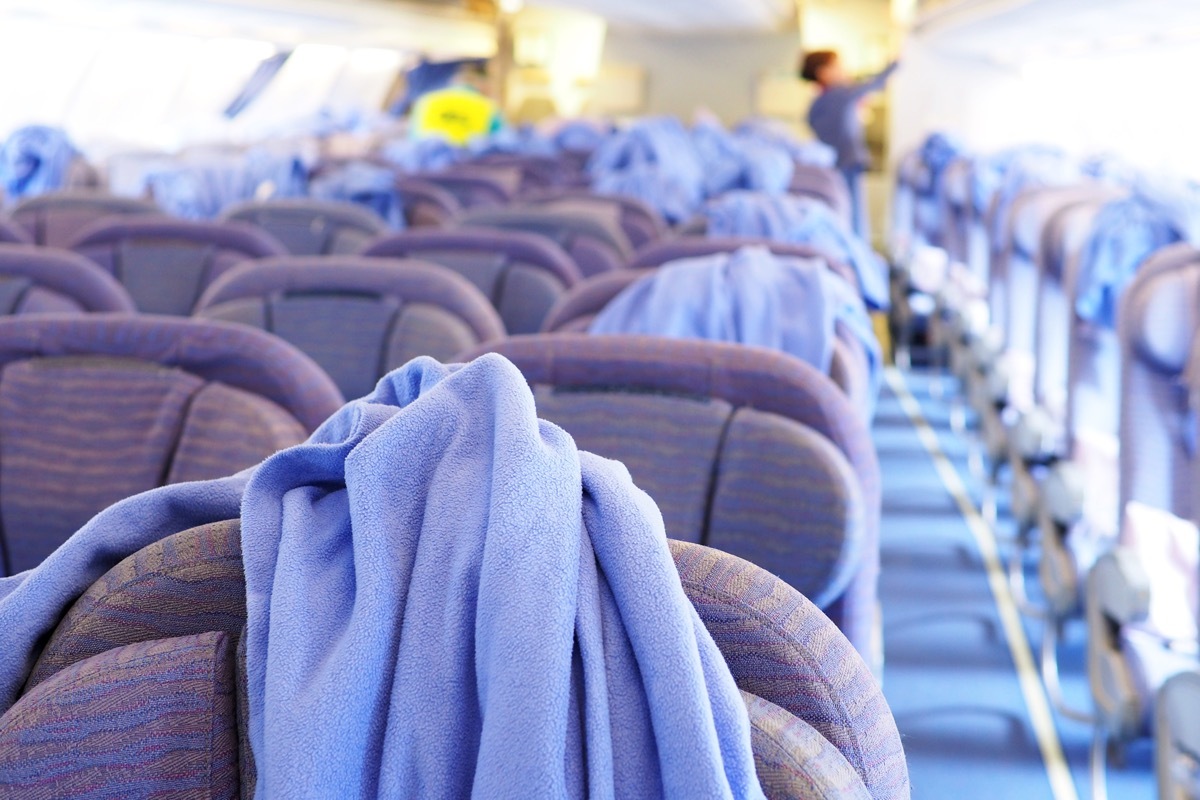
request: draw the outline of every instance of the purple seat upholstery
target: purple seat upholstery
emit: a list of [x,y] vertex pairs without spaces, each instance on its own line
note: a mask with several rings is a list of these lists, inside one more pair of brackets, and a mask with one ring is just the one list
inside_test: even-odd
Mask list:
[[15,244],[0,244],[0,316],[55,312],[87,312],[136,313],[136,308],[132,299],[117,281],[94,264],[70,251]]
[[33,244],[32,236],[28,230],[14,220],[4,217],[0,217],[0,243],[11,244]]
[[119,500],[164,484],[225,476],[255,464],[280,449],[297,444],[339,407],[343,400],[327,376],[306,357],[278,339],[240,327],[166,317],[123,315],[31,315],[0,320],[0,537],[9,574],[35,566],[94,514]]
[[534,389],[540,415],[566,429],[584,449],[624,461],[639,484],[658,502],[671,538],[707,544],[745,558],[776,573],[823,608],[848,637],[872,662],[879,560],[880,477],[877,459],[866,425],[836,385],[805,363],[775,351],[722,343],[649,337],[556,335],[511,338],[462,356],[467,359],[491,349],[516,363]]
[[659,242],[667,234],[667,225],[659,213],[640,199],[622,195],[599,195],[582,188],[556,188],[521,195],[523,201],[538,204],[552,203],[564,199],[580,200],[600,206],[616,207],[619,215],[620,224],[634,250]]
[[26,199],[12,209],[11,218],[29,232],[35,244],[58,247],[68,247],[70,242],[83,229],[99,219],[110,216],[161,214],[160,210],[150,202],[86,191],[69,191],[51,193]]
[[463,209],[485,209],[508,205],[518,193],[522,178],[520,169],[508,166],[488,166],[475,164],[454,166],[442,171],[417,173],[415,177],[438,186],[453,195]]
[[363,256],[419,259],[446,267],[468,279],[490,300],[499,313],[509,334],[538,333],[551,307],[582,280],[577,266],[561,248],[543,237],[516,231],[473,229],[457,229],[440,231],[411,231],[379,239],[363,251]]
[[299,256],[352,254],[359,251],[368,242],[389,231],[387,223],[369,209],[349,202],[306,199],[277,199],[236,204],[221,215],[223,220],[249,223],[264,230],[280,242],[290,254]]
[[452,193],[432,182],[412,177],[397,177],[396,185],[404,210],[406,223],[411,228],[442,228],[449,227],[453,221],[462,211],[461,205]]
[[264,231],[249,224],[233,222],[198,222],[159,217],[122,217],[101,220],[85,228],[70,244],[71,249],[95,262],[124,285],[142,312],[182,316],[191,314],[200,296],[211,282],[243,261],[285,255],[284,246]]
[[368,394],[382,376],[421,354],[446,361],[462,350],[505,336],[503,323],[486,298],[464,278],[447,269],[423,262],[349,256],[345,257],[291,257],[249,262],[226,274],[209,287],[198,305],[197,316],[239,323],[266,330],[292,343],[310,356],[330,374],[345,396],[353,398]]
[[[245,594],[238,521],[217,522],[166,537],[119,563],[73,603],[45,644],[18,702],[0,718],[0,782],[17,781],[37,799],[79,796],[123,797],[139,781],[159,791],[207,789],[206,797],[252,796],[257,773],[246,735],[244,645],[233,646],[245,623]],[[899,800],[909,797],[907,770],[895,722],[879,688],[860,657],[812,603],[771,574],[740,559],[696,544],[670,543],[683,588],[729,664],[749,709],[756,766],[769,798],[812,800],[831,796]],[[87,738],[94,718],[131,730],[132,744],[120,736]],[[64,760],[55,756],[78,747],[83,757]],[[152,676],[161,672],[163,697],[155,693]],[[161,745],[137,752],[143,736]],[[170,714],[177,715],[176,729],[166,722]],[[167,764],[176,767],[169,783]]]
[[843,176],[834,169],[796,163],[788,192],[792,194],[812,197],[823,202],[836,212],[838,216],[849,224],[852,217],[852,209],[849,189]]
[[621,226],[619,209],[599,207],[586,200],[575,200],[567,198],[548,203],[512,205],[502,208],[471,211],[463,215],[460,221],[463,226],[515,230],[538,234],[551,239],[571,255],[585,277],[624,268],[632,256],[632,248]]
[[[583,282],[561,297],[549,312],[541,329],[545,333],[587,333],[593,321],[602,310],[628,287],[653,271],[652,269],[628,269],[598,275]],[[837,324],[829,375],[854,403],[857,408],[870,403],[866,396],[873,390],[869,373],[870,368],[867,354],[861,343],[848,331]],[[511,334],[524,333],[510,329]]]
[[851,285],[861,289],[856,273],[850,265],[831,258],[822,250],[808,245],[787,243],[764,239],[745,237],[709,239],[705,238],[685,237],[651,245],[636,252],[628,265],[628,269],[642,269],[655,268],[679,259],[701,257],[718,253],[731,253],[747,246],[765,246],[775,255],[787,257],[823,259],[831,269],[846,280]]

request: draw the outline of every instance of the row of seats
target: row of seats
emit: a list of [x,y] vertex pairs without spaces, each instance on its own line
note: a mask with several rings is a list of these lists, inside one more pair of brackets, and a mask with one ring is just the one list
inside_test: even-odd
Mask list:
[[[0,500],[4,536],[38,544],[8,549],[10,572],[34,566],[85,519],[113,501],[153,486],[231,473],[301,439],[347,398],[368,394],[379,377],[420,354],[475,363],[491,351],[516,366],[534,391],[539,417],[562,426],[583,449],[622,461],[660,508],[685,587],[747,696],[760,781],[771,797],[908,796],[902,751],[887,707],[862,659],[879,669],[877,601],[880,475],[861,402],[869,398],[868,362],[856,339],[840,330],[827,373],[786,353],[736,343],[642,336],[559,333],[504,337],[559,328],[580,332],[637,281],[700,259],[762,249],[784,273],[812,263],[846,287],[852,304],[865,316],[854,271],[825,250],[775,241],[683,239],[623,252],[620,263],[582,281],[579,266],[594,250],[564,247],[550,227],[505,232],[511,206],[495,206],[484,229],[421,230],[375,239],[360,255],[295,257],[268,252],[233,267],[216,258],[225,248],[210,241],[199,257],[187,236],[155,236],[180,222],[143,217],[101,220],[72,243],[80,256],[14,245],[11,258],[59,259],[96,276],[127,310],[170,299],[192,320],[151,315],[45,315],[45,303],[0,321],[0,334],[28,343],[0,375],[0,396],[10,389],[22,404],[14,434],[0,437],[0,470],[11,447],[40,448],[40,430],[69,429],[86,413],[107,420],[100,437],[77,440],[88,458],[54,458],[46,450],[13,463],[23,474],[21,512],[10,519]],[[230,683],[216,688],[234,706],[206,709],[198,724],[225,730],[220,741],[241,743],[211,755],[226,768],[217,796],[253,785],[256,770],[236,685],[246,663],[233,652],[247,620],[235,522],[180,530],[120,563],[59,616],[18,701],[0,721],[0,770],[27,787],[75,786],[119,760],[67,734],[31,749],[21,743],[82,685],[78,714],[87,712],[87,687],[133,658],[215,649]],[[119,460],[142,472],[106,495],[112,470],[95,468],[135,431],[143,441],[148,417],[161,421],[160,441]],[[278,387],[236,382],[220,370],[229,363],[270,375],[283,368],[290,391],[323,408],[311,416]],[[41,485],[69,486],[78,518],[36,517]],[[195,614],[171,615],[177,574],[203,574]],[[569,201],[598,230],[613,231],[612,201],[579,195]],[[226,416],[204,396],[236,385],[257,416]],[[137,391],[137,410],[107,386],[133,386],[140,369],[160,392]],[[255,216],[256,228],[209,222],[191,230],[270,230],[278,220]],[[112,626],[104,609],[121,607],[142,615],[138,626]],[[66,747],[77,753],[78,768],[47,770],[47,760]],[[176,267],[189,278],[177,292],[150,288]],[[149,732],[172,729],[167,709],[143,722]],[[154,691],[152,675],[132,674],[131,693]],[[796,590],[820,607],[850,641],[821,630],[829,623]],[[264,208],[286,216],[311,200]],[[306,224],[289,221],[282,228],[303,239]],[[133,758],[130,776],[155,766]],[[783,582],[739,560],[739,556],[777,573]],[[279,434],[253,451],[262,430]],[[330,232],[310,220],[307,230],[318,237]],[[70,404],[57,396],[74,381]],[[764,652],[780,667],[763,671]],[[79,299],[74,310],[100,310]],[[197,413],[209,427],[195,434]]]
[[[1194,458],[1195,370],[1200,253],[1195,246],[1200,197],[1195,188],[1121,170],[1096,168],[1044,147],[989,157],[973,156],[934,138],[901,166],[896,249],[904,266],[896,283],[904,299],[925,293],[934,299],[907,305],[928,309],[928,341],[944,356],[979,427],[979,440],[992,482],[1007,474],[1015,538],[1009,564],[1010,581],[1026,612],[1043,621],[1042,667],[1051,698],[1065,716],[1095,725],[1093,796],[1102,796],[1105,751],[1156,732],[1160,797],[1181,797],[1180,764],[1197,751],[1187,703],[1172,697],[1170,676],[1185,672],[1181,686],[1194,685],[1200,542],[1194,523],[1200,516]],[[1070,708],[1059,690],[1058,640],[1069,619],[1087,621],[1087,668],[1094,709]],[[1025,591],[1026,564],[1036,540],[1041,602],[1033,603]]]

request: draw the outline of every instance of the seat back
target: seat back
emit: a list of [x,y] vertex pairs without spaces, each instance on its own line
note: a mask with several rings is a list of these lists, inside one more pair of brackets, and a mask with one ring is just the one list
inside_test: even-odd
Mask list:
[[306,199],[278,199],[238,204],[228,209],[222,216],[223,220],[249,223],[264,230],[280,242],[291,255],[301,256],[344,254],[356,253],[366,244],[389,230],[385,221],[368,209],[350,202]]
[[[549,312],[541,329],[545,333],[587,333],[592,323],[603,309],[631,285],[653,273],[653,269],[627,269],[595,276],[584,281],[563,295]],[[853,334],[840,324],[835,324],[833,347],[829,375],[852,401],[856,408],[870,407],[874,404],[868,394],[874,390],[870,375],[871,365],[867,351]],[[802,249],[794,246],[785,246],[780,249]],[[509,329],[513,335],[523,333]]]
[[71,248],[96,263],[125,286],[141,312],[185,316],[191,314],[200,296],[211,282],[243,261],[285,255],[284,246],[264,231],[248,224],[233,222],[197,222],[158,217],[124,217],[101,220],[87,227],[71,243]]
[[637,250],[657,242],[666,235],[667,226],[660,214],[640,199],[623,195],[600,195],[581,188],[558,188],[535,193],[522,193],[522,201],[538,204],[549,204],[566,199],[595,205],[599,208],[616,207],[621,227],[633,248]]
[[137,309],[126,290],[113,278],[88,260],[68,251],[21,244],[0,244],[0,316],[56,312],[89,312],[134,313]]
[[33,244],[32,235],[21,225],[12,219],[5,217],[0,217],[0,243],[7,244]]
[[288,257],[249,262],[219,278],[202,297],[197,309],[198,317],[240,323],[265,330],[281,337],[312,357],[332,378],[347,398],[368,395],[382,376],[419,355],[446,361],[462,350],[505,336],[503,323],[486,298],[464,278],[447,269],[423,262],[356,257]]
[[[252,796],[257,776],[248,742],[244,639],[246,600],[238,520],[216,522],[169,536],[122,560],[72,604],[37,656],[20,699],[0,719],[0,782],[31,787],[52,779],[64,798],[85,784],[90,792],[115,780],[172,791],[198,787],[217,797]],[[695,544],[670,543],[684,590],[728,663],[750,711],[756,766],[770,797],[802,799],[826,796],[904,800],[909,794],[907,769],[896,725],[880,689],[858,655],[811,602],[770,573],[733,556]],[[111,721],[128,734],[100,749],[86,727],[62,722],[89,718]],[[117,688],[104,693],[104,707],[94,698],[95,687],[115,680]],[[146,734],[163,739],[162,748],[144,748]],[[66,749],[73,751],[71,760],[54,759]]]
[[436,184],[422,179],[409,177],[399,177],[396,181],[396,187],[404,210],[405,222],[409,228],[448,228],[462,211],[462,207],[454,195]]
[[632,248],[621,226],[618,208],[599,208],[590,202],[565,199],[550,203],[513,205],[503,208],[467,212],[461,219],[461,224],[467,227],[481,227],[523,231],[544,236],[554,241],[571,256],[585,277],[624,268],[632,256]]
[[766,247],[776,256],[824,260],[830,269],[845,279],[852,286],[859,287],[858,277],[851,265],[830,257],[824,250],[812,245],[788,243],[770,239],[746,237],[694,238],[685,237],[650,245],[636,252],[627,267],[634,270],[656,268],[672,261],[688,258],[701,257],[718,253],[732,253],[746,246]]
[[771,569],[823,608],[863,653],[870,652],[878,567],[879,469],[865,423],[830,380],[799,360],[768,350],[714,342],[630,336],[581,336],[561,334],[511,338],[484,348],[502,354],[518,366],[534,389],[540,415],[569,431],[583,449],[625,462],[635,479],[659,503],[669,537],[711,545]]
[[1200,251],[1185,244],[1163,249],[1144,264],[1121,299],[1118,330],[1120,346],[1120,511],[1133,501],[1192,520],[1193,473],[1191,467],[1196,446],[1187,388],[1183,379],[1191,356],[1191,347],[1200,323]]
[[34,567],[94,514],[119,500],[164,484],[225,476],[255,464],[280,449],[297,444],[342,403],[330,380],[308,359],[283,342],[249,329],[174,318],[124,315],[40,315],[0,320],[0,542],[8,574]]
[[788,190],[790,194],[812,197],[825,203],[849,226],[852,218],[852,208],[850,195],[846,180],[837,170],[819,166],[796,163]]
[[411,231],[376,240],[362,254],[373,257],[418,259],[443,266],[461,275],[477,287],[493,304],[510,334],[538,333],[551,309],[565,294],[582,280],[577,266],[561,248],[543,237],[516,231],[473,229]]
[[452,195],[464,210],[485,209],[507,206],[516,197],[522,178],[520,169],[512,167],[492,167],[477,165],[457,165],[441,171],[417,173],[420,179],[438,186]]
[[112,216],[161,214],[160,210],[150,202],[86,191],[53,192],[25,199],[12,209],[11,218],[29,232],[35,244],[66,248],[79,232],[101,218]]
[[971,211],[971,161],[967,158],[959,157],[950,162],[942,172],[939,194],[941,205],[940,217],[942,221],[941,236],[941,243],[952,261],[964,264],[968,263],[968,222]]

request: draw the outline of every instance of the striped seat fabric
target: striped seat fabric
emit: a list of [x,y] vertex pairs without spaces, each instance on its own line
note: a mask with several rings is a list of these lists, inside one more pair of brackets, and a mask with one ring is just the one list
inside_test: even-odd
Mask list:
[[666,236],[667,224],[657,211],[641,200],[626,195],[600,195],[578,188],[553,188],[534,193],[522,193],[522,201],[535,204],[550,204],[563,199],[582,201],[581,206],[591,205],[602,210],[615,208],[619,216],[620,225],[633,249],[638,250],[653,245]]
[[65,248],[84,228],[102,218],[113,216],[159,214],[160,210],[150,202],[108,195],[91,191],[64,191],[40,195],[24,200],[12,209],[11,218],[29,232],[35,244]]
[[574,199],[568,197],[551,202],[514,204],[501,208],[470,211],[461,217],[460,222],[463,226],[523,231],[541,235],[551,239],[569,253],[585,277],[624,268],[632,256],[632,246],[621,225],[620,210],[614,207],[600,208],[587,199]]
[[6,217],[0,216],[0,243],[13,244],[32,244],[32,236],[24,227],[10,218]]
[[[256,769],[246,734],[244,637],[233,646],[246,622],[238,521],[215,522],[166,537],[119,563],[72,605],[43,648],[20,699],[0,717],[0,785],[19,787],[35,800],[81,796],[146,797],[160,793],[219,798],[253,796]],[[905,800],[909,795],[907,771],[894,721],[879,689],[861,659],[818,609],[779,579],[745,561],[699,545],[672,542],[671,547],[683,588],[729,663],[749,709],[756,765],[767,796],[775,800],[816,800],[829,797]],[[123,730],[118,736],[88,737],[99,725]],[[139,747],[145,739],[156,747]]]
[[248,325],[272,332],[305,352],[330,374],[345,396],[351,398],[367,395],[382,376],[420,355],[446,361],[464,349],[504,336],[504,325],[490,303],[472,284],[450,270],[423,262],[359,257],[291,257],[247,263],[225,275],[211,286],[200,301],[196,316]]
[[371,210],[350,202],[319,200],[303,198],[254,201],[234,205],[222,214],[222,220],[248,223],[266,231],[285,247],[287,252],[296,256],[335,255],[355,253],[372,240],[389,231],[387,223]]
[[17,244],[0,244],[0,316],[53,312],[74,313],[90,312],[131,313],[136,311],[133,300],[116,280],[88,260],[68,251]]
[[772,351],[722,343],[645,337],[557,335],[511,338],[489,347],[517,364],[535,390],[540,416],[565,428],[582,449],[622,461],[660,507],[670,538],[706,544],[746,559],[775,573],[819,605],[873,664],[879,555],[878,530],[880,491],[878,464],[865,424],[832,382],[801,361]]
[[221,477],[253,465],[282,448],[296,445],[341,405],[341,395],[315,364],[285,343],[250,329],[197,321],[126,315],[30,315],[0,319],[0,534],[6,573],[12,574],[35,566],[90,518],[114,502],[164,484]]
[[419,259],[451,269],[469,280],[493,303],[509,334],[525,334],[538,332],[550,310],[559,299],[582,279],[577,266],[561,248],[543,237],[516,231],[472,229],[410,231],[377,240],[362,253],[370,257]]
[[211,282],[243,261],[285,255],[285,248],[266,232],[245,223],[188,221],[162,217],[125,217],[98,221],[87,228],[69,244],[71,249],[93,261],[122,283],[136,302],[138,310],[145,313],[187,316],[191,314],[201,294]]

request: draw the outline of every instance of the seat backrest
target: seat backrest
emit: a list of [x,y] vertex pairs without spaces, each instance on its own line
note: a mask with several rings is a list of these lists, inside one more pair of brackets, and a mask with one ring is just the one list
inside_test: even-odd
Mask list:
[[[542,333],[587,333],[592,323],[603,309],[630,286],[648,275],[653,274],[653,269],[627,269],[594,276],[584,281],[563,295],[549,312],[541,329]],[[874,403],[863,395],[873,390],[869,374],[871,367],[868,354],[862,344],[843,325],[835,324],[834,339],[829,375],[848,396],[854,399],[857,408],[862,403],[869,407]],[[510,334],[517,335],[524,332],[510,329]]]
[[[206,664],[213,683],[194,682],[186,709],[141,687],[124,694],[108,694],[104,718],[131,722],[129,712],[152,704],[158,712],[138,715],[133,745],[141,745],[142,726],[154,728],[166,708],[180,714],[184,730],[208,726],[211,753],[198,752],[168,779],[159,772],[160,762],[143,755],[121,765],[123,779],[170,790],[198,780],[210,763],[224,767],[213,771],[212,782],[238,780],[223,796],[251,796],[257,773],[246,735],[244,647],[237,639],[245,624],[246,600],[238,520],[197,527],[168,537],[121,561],[74,602],[46,642],[29,675],[21,698],[0,720],[0,776],[8,786],[15,773],[33,781],[45,777],[44,761],[68,748],[78,755],[53,774],[63,787],[71,787],[96,761],[113,770],[80,726],[60,724],[74,712],[96,714],[86,688],[122,676],[135,685],[146,676],[124,666],[136,655],[158,667],[172,660]],[[909,791],[907,769],[898,731],[883,695],[861,658],[811,602],[770,573],[731,555],[699,545],[670,542],[684,590],[724,656],[748,704],[758,773],[771,797],[812,799],[811,782],[834,780],[838,796],[905,799]],[[177,685],[170,672],[157,686],[171,692]],[[37,731],[37,745],[20,733]]]
[[623,461],[661,508],[669,537],[711,545],[768,568],[823,607],[863,653],[870,649],[878,566],[879,473],[866,425],[831,380],[797,359],[769,350],[715,342],[628,336],[584,336],[560,334],[506,339],[482,349],[500,353],[517,365],[534,389],[540,415],[569,431],[581,448]]
[[384,220],[368,209],[350,202],[306,199],[277,199],[238,204],[228,209],[222,216],[223,220],[238,221],[254,225],[264,230],[280,242],[291,255],[301,256],[347,254],[356,253],[370,241],[387,232],[389,228]]
[[830,256],[824,251],[812,245],[787,243],[769,239],[746,237],[730,237],[708,238],[685,237],[650,245],[637,251],[628,264],[629,270],[656,268],[673,261],[722,253],[732,253],[744,247],[753,246],[767,247],[776,256],[824,260],[831,270],[843,277],[851,286],[859,287],[858,276],[851,266]]
[[510,204],[516,196],[521,184],[521,171],[513,167],[491,167],[480,165],[456,165],[442,171],[417,173],[416,177],[440,187],[452,195],[463,209],[482,209],[500,207]]
[[200,222],[158,217],[121,217],[101,220],[85,228],[70,244],[71,249],[93,261],[122,283],[133,298],[139,310],[146,313],[186,316],[191,314],[200,296],[211,282],[243,261],[285,255],[285,247],[263,230],[240,222]]
[[418,261],[347,256],[343,257],[288,257],[249,262],[224,275],[208,288],[197,307],[197,316],[248,325],[268,331],[300,348],[329,373],[347,398],[368,395],[382,376],[419,355],[446,361],[462,350],[505,336],[504,325],[490,303],[470,282],[446,268]]
[[97,192],[71,191],[50,193],[26,199],[12,209],[11,218],[23,227],[31,234],[34,244],[66,248],[78,233],[93,222],[107,216],[161,214],[157,207],[146,201],[107,195]]
[[451,269],[473,283],[494,304],[509,334],[538,333],[551,308],[572,288],[581,282],[582,277],[572,259],[559,247],[544,237],[517,231],[475,229],[410,231],[379,239],[364,250],[362,255],[372,257],[419,259]]
[[0,217],[0,243],[9,244],[33,244],[32,235],[21,225],[12,219],[5,217]]
[[136,307],[126,291],[114,278],[86,259],[69,251],[22,244],[0,244],[0,316],[56,312],[87,312],[136,313]]
[[523,193],[521,199],[526,202],[537,204],[548,204],[565,199],[569,199],[594,204],[600,207],[608,206],[617,208],[622,229],[625,233],[632,247],[636,250],[657,242],[666,235],[667,226],[660,214],[640,199],[623,195],[600,195],[581,188],[556,188],[533,193]]
[[1200,251],[1186,245],[1165,248],[1145,263],[1121,298],[1118,331],[1121,350],[1120,419],[1120,510],[1133,500],[1189,520],[1193,517],[1192,500],[1194,476],[1191,468],[1195,445],[1187,388],[1183,379],[1190,359],[1193,340],[1200,325]]
[[552,240],[570,254],[585,277],[624,268],[632,256],[632,248],[621,226],[618,208],[600,208],[588,202],[565,199],[551,203],[512,205],[502,208],[471,211],[463,215],[460,222],[463,226],[507,229],[539,234]]
[[835,169],[797,163],[794,168],[792,179],[787,192],[793,194],[811,197],[823,202],[836,212],[836,214],[849,225],[852,218],[851,198],[845,178]]
[[307,358],[282,341],[245,328],[175,318],[126,315],[31,315],[0,320],[0,541],[9,574],[35,566],[92,516],[116,501],[164,484],[225,476],[255,464],[280,449],[297,444],[341,405],[341,397],[326,375]]
[[409,228],[448,228],[462,211],[462,207],[454,195],[436,184],[422,179],[409,177],[397,177],[396,186],[404,210],[406,223]]

